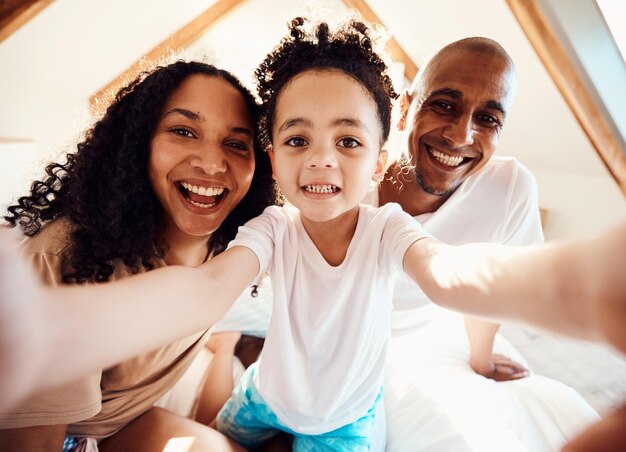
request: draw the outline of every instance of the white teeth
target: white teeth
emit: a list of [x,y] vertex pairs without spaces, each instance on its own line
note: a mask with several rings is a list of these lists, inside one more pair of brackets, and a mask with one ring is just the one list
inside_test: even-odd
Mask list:
[[339,187],[338,187],[334,185],[306,185],[303,187],[305,191],[313,193],[324,194],[334,193],[338,191],[339,191]]
[[216,203],[213,203],[209,204],[199,203],[189,200],[189,202],[198,207],[205,208],[209,208],[215,206]]
[[198,194],[202,196],[216,196],[221,195],[224,191],[224,187],[208,187],[192,185],[183,181],[181,184],[187,191]]
[[436,160],[447,166],[455,167],[459,165],[463,161],[463,157],[459,156],[450,156],[434,149],[430,149],[430,152]]

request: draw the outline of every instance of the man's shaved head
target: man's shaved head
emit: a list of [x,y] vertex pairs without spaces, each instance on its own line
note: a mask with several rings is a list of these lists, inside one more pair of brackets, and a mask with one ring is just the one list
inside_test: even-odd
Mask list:
[[[497,42],[491,39],[483,37],[468,37],[453,42],[445,46],[433,55],[427,63],[421,69],[413,82],[409,92],[413,95],[421,80],[433,72],[449,57],[457,53],[468,54],[481,54],[492,58],[504,62],[512,74],[511,80],[515,85],[515,66],[513,60],[503,47]],[[514,92],[514,86],[510,87]]]

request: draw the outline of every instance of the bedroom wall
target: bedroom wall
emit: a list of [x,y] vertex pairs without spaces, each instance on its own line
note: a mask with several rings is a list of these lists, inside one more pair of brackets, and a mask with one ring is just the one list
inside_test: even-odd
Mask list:
[[[397,0],[391,4],[382,0],[368,0],[369,4],[394,33],[395,37],[420,66],[435,49],[448,42],[465,36],[482,35],[496,39],[511,53],[516,62],[519,75],[518,95],[498,150],[499,154],[516,156],[534,172],[540,184],[541,205],[550,211],[545,233],[548,238],[578,236],[597,232],[618,220],[626,218],[626,204],[549,78],[504,2],[500,0],[478,0],[474,2],[442,0],[436,4],[422,0]],[[183,9],[176,0],[164,0],[157,3],[140,0],[114,0],[104,3],[92,3],[57,0],[0,45],[0,59],[3,63],[0,82],[0,138],[33,139],[32,149],[43,158],[54,156],[91,122],[88,97],[123,71],[140,56],[213,4],[214,0],[185,2]],[[284,31],[285,20],[297,13],[306,13],[310,2],[282,0],[248,0],[221,21],[191,48],[192,52],[241,72],[243,79],[250,81],[249,73],[263,54],[275,44]],[[13,145],[0,143],[0,177],[4,180],[19,170],[10,159],[21,159]],[[341,0],[316,1],[334,16],[343,6]],[[0,191],[0,203],[13,194]],[[24,167],[31,158],[24,152]],[[224,50],[229,44],[235,46],[229,51]]]

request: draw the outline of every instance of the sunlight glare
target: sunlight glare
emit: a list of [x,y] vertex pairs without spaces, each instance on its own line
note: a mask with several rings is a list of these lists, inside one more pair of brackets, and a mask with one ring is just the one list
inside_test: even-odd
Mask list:
[[191,450],[196,437],[187,436],[185,437],[179,437],[170,439],[163,450],[163,452],[187,452]]

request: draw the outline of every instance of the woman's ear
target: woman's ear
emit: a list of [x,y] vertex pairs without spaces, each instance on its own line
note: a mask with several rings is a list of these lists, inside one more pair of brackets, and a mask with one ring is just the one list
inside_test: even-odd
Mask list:
[[274,155],[273,148],[272,146],[268,146],[266,150],[266,153],[267,151],[271,163],[272,173],[272,177],[275,181],[276,179],[276,173],[275,168]]
[[411,97],[407,89],[402,94],[400,98],[400,118],[397,124],[397,130],[404,131],[406,127],[406,123],[408,112],[411,102]]
[[383,149],[379,152],[378,159],[376,165],[376,169],[372,177],[373,181],[378,184],[382,182],[384,175],[386,171],[386,165],[388,156],[388,152]]

